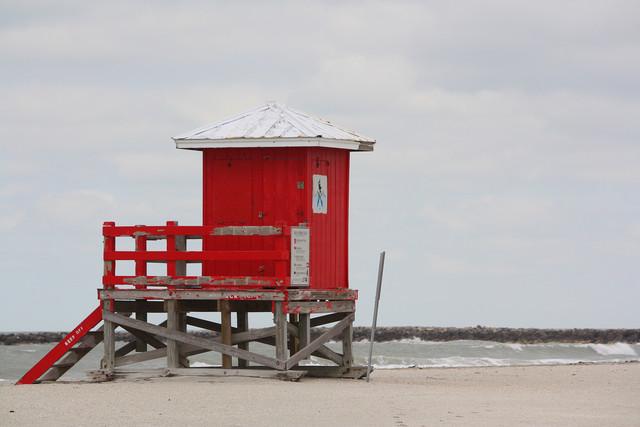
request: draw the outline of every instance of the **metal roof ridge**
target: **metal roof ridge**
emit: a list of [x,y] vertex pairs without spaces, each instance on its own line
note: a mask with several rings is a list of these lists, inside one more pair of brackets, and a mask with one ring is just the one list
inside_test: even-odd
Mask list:
[[[232,139],[266,139],[319,138],[341,140],[352,140],[356,142],[375,143],[375,139],[360,134],[354,131],[342,128],[325,119],[302,112],[275,101],[267,101],[265,104],[215,123],[211,123],[188,132],[173,137],[174,141],[202,140],[221,141]],[[273,135],[268,134],[273,131]]]

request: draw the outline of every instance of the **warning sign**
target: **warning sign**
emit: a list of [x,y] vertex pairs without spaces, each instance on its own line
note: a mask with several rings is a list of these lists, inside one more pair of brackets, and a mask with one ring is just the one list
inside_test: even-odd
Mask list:
[[313,175],[313,184],[312,205],[312,209],[313,213],[323,214],[327,214],[328,191],[327,182],[327,175]]
[[308,228],[296,227],[291,227],[291,286],[309,286],[309,266],[310,258],[309,256],[310,232]]

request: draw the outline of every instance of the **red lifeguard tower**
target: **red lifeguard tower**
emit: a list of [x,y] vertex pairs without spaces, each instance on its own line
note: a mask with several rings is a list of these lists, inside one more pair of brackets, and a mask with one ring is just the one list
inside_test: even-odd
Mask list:
[[[203,226],[181,226],[173,220],[159,226],[121,226],[111,222],[104,222],[104,264],[103,287],[97,291],[102,304],[17,383],[29,383],[57,379],[100,342],[104,340],[104,356],[99,373],[105,380],[123,372],[123,367],[148,360],[167,357],[167,373],[184,374],[203,373],[201,368],[189,368],[188,356],[211,351],[222,353],[222,369],[206,369],[208,375],[250,375],[298,378],[302,375],[361,377],[365,370],[353,366],[352,331],[357,291],[348,288],[348,262],[349,155],[353,151],[373,151],[374,140],[278,104],[268,104],[215,124],[208,125],[174,138],[177,148],[203,151]],[[254,312],[273,312],[275,326],[249,330],[249,314]],[[136,339],[116,349],[114,329],[119,326],[130,332]],[[299,366],[300,362],[312,355],[326,359],[336,365],[331,367]],[[267,343],[275,348],[272,357],[250,351],[249,342]],[[117,261],[135,261],[135,275],[118,275]],[[135,239],[135,252],[116,249],[116,238]],[[166,264],[166,275],[152,276],[147,274],[147,263]],[[188,326],[214,331],[213,339],[195,336],[186,332]],[[193,317],[197,312],[221,312],[220,323]],[[147,313],[166,313],[167,320],[158,325],[147,322]],[[166,242],[165,250],[148,250],[147,242],[159,240]],[[342,341],[342,353],[334,351],[324,344],[336,338]],[[187,275],[188,263],[201,264],[201,275]],[[188,240],[202,240],[202,250],[188,250]],[[325,326],[320,335],[312,339],[311,328]],[[91,331],[101,321],[105,322],[97,331]],[[232,326],[232,313],[236,313],[236,325]],[[272,370],[254,369],[255,364]]]

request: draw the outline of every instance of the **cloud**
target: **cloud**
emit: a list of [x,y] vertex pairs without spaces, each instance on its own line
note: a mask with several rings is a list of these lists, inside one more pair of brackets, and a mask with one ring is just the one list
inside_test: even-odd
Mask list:
[[[631,1],[549,3],[494,0],[479,2],[282,2],[278,3],[164,2],[149,4],[119,1],[97,4],[77,2],[3,2],[0,6],[0,58],[2,70],[0,108],[0,228],[8,248],[22,256],[11,260],[4,274],[23,280],[13,299],[24,297],[22,289],[39,290],[39,271],[53,272],[48,279],[66,290],[99,280],[100,222],[111,219],[123,224],[201,221],[201,154],[175,150],[170,137],[274,99],[378,139],[375,153],[353,153],[351,165],[351,270],[353,287],[360,287],[363,307],[370,303],[368,285],[375,282],[377,248],[389,249],[388,277],[392,285],[384,317],[388,323],[478,324],[488,317],[506,325],[629,325],[636,321],[629,302],[639,297],[635,282],[638,254],[640,99],[640,27],[636,23],[640,6]],[[67,284],[68,274],[60,269],[59,254],[77,254],[77,284]],[[594,315],[605,297],[620,309],[606,318]],[[567,320],[566,304],[585,307],[575,319]],[[7,325],[17,316],[0,309],[0,324]],[[505,297],[517,291],[528,297],[509,299],[513,309],[504,309]],[[487,312],[451,308],[479,303]],[[46,231],[55,232],[55,245],[39,237]],[[37,271],[19,261],[38,257]],[[535,309],[548,306],[544,315]],[[543,296],[555,291],[556,299]]]
[[0,232],[6,232],[11,231],[17,228],[17,227],[22,221],[24,217],[24,213],[20,211],[15,211],[8,213],[0,213]]
[[490,234],[512,233],[533,227],[537,228],[550,221],[553,210],[551,201],[543,198],[521,197],[510,195],[482,195],[474,197],[467,197],[450,200],[447,206],[437,206],[432,202],[423,204],[423,213],[428,221],[443,225],[452,231],[461,232],[471,232],[480,230]]
[[90,220],[95,220],[103,216],[111,214],[116,204],[116,200],[114,196],[110,194],[94,190],[72,190],[54,194],[48,194],[42,197],[38,204],[38,207],[43,219],[56,223],[61,222],[65,224],[82,224]]

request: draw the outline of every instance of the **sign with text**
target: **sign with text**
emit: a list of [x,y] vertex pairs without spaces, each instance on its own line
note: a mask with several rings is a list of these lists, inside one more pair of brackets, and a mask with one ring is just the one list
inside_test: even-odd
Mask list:
[[292,227],[291,229],[291,286],[309,286],[310,244],[310,231],[308,228],[298,227]]

